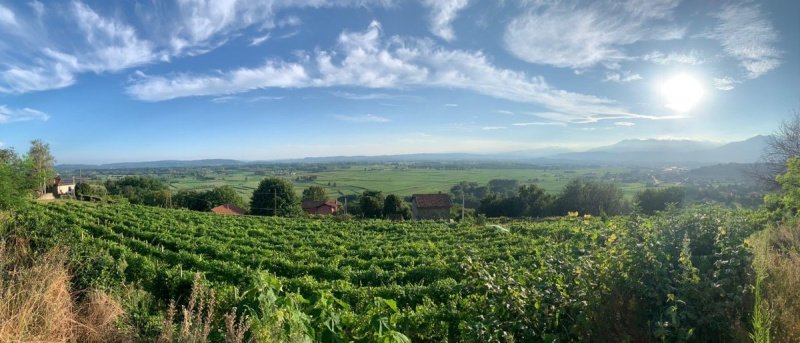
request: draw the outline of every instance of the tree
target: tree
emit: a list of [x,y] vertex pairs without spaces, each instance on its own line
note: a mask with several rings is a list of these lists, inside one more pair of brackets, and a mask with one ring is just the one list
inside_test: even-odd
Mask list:
[[514,193],[518,189],[519,185],[518,180],[510,179],[493,179],[488,182],[489,191],[503,195],[510,195]]
[[624,213],[627,207],[623,199],[623,192],[613,184],[590,181],[584,181],[580,179],[573,179],[565,186],[554,203],[555,214],[564,215],[571,211],[577,211],[582,214],[601,215],[616,215]]
[[29,191],[31,185],[26,182],[23,163],[12,149],[0,149],[0,209],[9,208],[19,203],[26,195]]
[[50,153],[50,148],[48,144],[38,139],[31,141],[31,145],[26,157],[31,163],[31,168],[29,176],[31,180],[40,186],[41,194],[45,193],[48,182],[56,176],[54,169],[55,159]]
[[779,125],[778,130],[769,137],[767,141],[767,145],[762,155],[761,163],[757,164],[752,174],[760,181],[773,189],[780,189],[780,184],[776,181],[776,177],[786,171],[788,161],[790,158],[800,156],[800,110],[794,109],[792,113],[791,117],[785,120]]
[[766,197],[767,207],[771,210],[783,210],[789,215],[796,215],[800,206],[800,158],[792,157],[787,162],[787,168],[785,173],[776,177],[776,181],[780,186],[781,190],[780,194],[771,194]]
[[245,208],[246,206],[244,201],[238,194],[233,187],[226,185],[222,186],[216,187],[201,194],[201,197],[209,208],[202,211],[207,211],[222,204],[232,204],[238,207]]
[[645,191],[639,192],[636,196],[636,202],[644,214],[654,214],[655,212],[664,210],[671,204],[678,206],[682,204],[685,196],[685,192],[683,188],[679,187],[666,187],[668,188],[656,189],[646,189]]
[[132,204],[138,204],[152,206],[167,206],[170,196],[170,192],[165,184],[159,179],[148,176],[126,176],[118,180],[107,180],[104,184],[109,195],[121,196],[125,198]]
[[298,200],[291,183],[285,179],[274,177],[268,177],[261,181],[259,185],[252,195],[250,207],[250,213],[254,215],[283,216],[293,216],[298,215],[301,211]]
[[326,192],[324,188],[320,186],[310,186],[302,191],[302,200],[305,201],[309,200],[316,201],[322,201],[326,200]]
[[383,217],[387,219],[398,220],[407,219],[411,219],[411,210],[403,200],[403,199],[398,196],[394,194],[390,194],[384,199],[383,208]]
[[379,191],[364,191],[359,201],[359,205],[361,210],[362,215],[366,218],[378,218],[382,217],[383,213],[383,209],[384,199],[382,193]]
[[489,193],[489,190],[487,186],[479,186],[479,184],[475,182],[469,182],[463,181],[450,188],[450,193],[454,203],[460,206],[463,199],[464,207],[475,209],[479,207],[482,199],[486,197]]
[[545,192],[543,189],[535,185],[524,185],[519,188],[517,197],[524,207],[522,214],[527,217],[543,217],[550,214],[553,201],[553,197]]

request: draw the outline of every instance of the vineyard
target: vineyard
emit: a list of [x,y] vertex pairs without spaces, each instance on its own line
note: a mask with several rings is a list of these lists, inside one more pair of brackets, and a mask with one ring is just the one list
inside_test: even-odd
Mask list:
[[491,225],[451,224],[438,222],[340,221],[334,218],[277,218],[225,216],[139,206],[57,202],[27,205],[17,211],[14,228],[39,248],[59,245],[68,247],[76,288],[119,289],[123,284],[142,289],[152,300],[136,302],[135,325],[145,332],[152,331],[170,299],[185,300],[189,295],[195,272],[200,272],[207,285],[214,289],[223,312],[235,307],[255,320],[270,316],[279,305],[298,311],[297,320],[285,320],[280,328],[314,340],[339,341],[358,340],[374,330],[417,342],[642,341],[746,341],[752,309],[751,257],[745,239],[764,226],[766,216],[762,212],[729,210],[713,207],[691,208],[648,217],[635,215],[606,219],[574,217],[537,221],[499,221]]

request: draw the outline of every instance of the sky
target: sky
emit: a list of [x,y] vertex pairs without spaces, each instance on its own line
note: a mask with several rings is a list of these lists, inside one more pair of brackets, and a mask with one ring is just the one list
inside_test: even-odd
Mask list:
[[37,137],[49,143],[58,163],[102,163],[172,159],[233,158],[247,161],[319,156],[452,152],[488,153],[560,147],[579,150],[629,139],[692,139],[726,143],[772,132],[800,103],[800,1],[643,0],[575,1],[533,0],[480,1],[476,0],[352,0],[0,1],[0,147],[24,152]]

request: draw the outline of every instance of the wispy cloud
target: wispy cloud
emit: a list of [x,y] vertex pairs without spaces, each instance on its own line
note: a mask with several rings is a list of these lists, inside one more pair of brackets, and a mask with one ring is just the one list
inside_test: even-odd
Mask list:
[[506,49],[519,59],[532,63],[577,69],[590,67],[600,63],[605,63],[629,59],[623,47],[643,40],[661,40],[681,38],[685,32],[684,28],[675,26],[669,21],[680,0],[654,0],[650,1],[630,0],[628,1],[560,1],[554,2],[536,1],[528,11],[512,20],[506,28],[504,39]]
[[504,110],[494,110],[493,112],[500,114],[509,115],[513,115],[516,114],[512,111]]
[[270,35],[272,34],[268,33],[264,35],[263,36],[253,37],[249,45],[252,46],[258,46],[265,42],[266,41],[272,36]]
[[400,99],[405,98],[410,99],[415,97],[408,95],[399,94],[379,93],[356,93],[340,91],[334,91],[330,93],[337,97],[338,97],[350,100],[375,100],[396,99]]
[[564,122],[521,122],[517,123],[513,123],[512,126],[564,126],[568,125]]
[[13,11],[6,7],[1,4],[0,5],[0,25],[12,26],[16,26],[17,24],[16,17]]
[[453,41],[456,37],[452,27],[452,23],[456,18],[459,12],[469,5],[469,0],[421,0],[422,4],[431,10],[430,21],[430,29],[433,34],[447,41]]
[[700,52],[693,50],[685,53],[671,52],[667,54],[660,51],[654,51],[640,57],[642,60],[664,65],[678,64],[693,65],[698,65],[704,63],[705,61]]
[[614,122],[615,127],[616,126],[629,127],[635,126],[636,124],[632,122]]
[[297,88],[342,86],[381,89],[406,89],[412,87],[427,87],[465,90],[496,98],[518,102],[536,104],[565,115],[572,121],[589,121],[624,118],[648,118],[629,111],[610,99],[566,91],[552,87],[541,76],[530,76],[525,73],[497,67],[481,52],[443,49],[430,41],[394,36],[384,41],[381,35],[380,23],[374,22],[364,32],[344,32],[339,36],[336,50],[318,50],[302,56],[295,62],[272,60],[257,68],[244,68],[202,75],[185,73],[159,76],[142,75],[127,87],[127,92],[135,98],[147,101],[160,101],[183,97],[232,94],[267,88]]
[[480,129],[489,131],[493,130],[500,130],[507,129],[507,127],[505,126],[485,126]]
[[739,4],[725,4],[720,11],[714,15],[718,21],[712,33],[707,36],[719,40],[726,54],[738,60],[740,65],[746,72],[746,76],[752,80],[778,67],[781,63],[780,58],[783,52],[776,47],[779,38],[777,31],[762,11],[760,5],[756,3],[743,3]]
[[735,88],[735,84],[741,83],[741,82],[737,80],[730,77],[724,76],[726,77],[718,78],[713,78],[713,84],[715,88],[720,90],[727,91],[732,90]]
[[388,118],[374,115],[372,114],[367,114],[365,115],[334,115],[334,119],[335,118],[342,121],[353,123],[385,123],[391,121]]
[[29,108],[13,109],[8,107],[4,105],[0,105],[0,124],[5,124],[15,122],[30,121],[35,120],[46,121],[49,119],[49,115],[41,111]]
[[641,80],[642,76],[637,73],[633,73],[629,71],[625,71],[623,72],[606,72],[606,78],[602,81],[606,82],[610,82],[625,83],[637,80]]
[[452,103],[447,103],[443,105],[446,107],[458,107],[458,104]]
[[270,101],[281,100],[286,97],[280,96],[223,96],[211,99],[211,102],[217,103],[219,104],[237,102],[242,102],[251,103],[263,101]]

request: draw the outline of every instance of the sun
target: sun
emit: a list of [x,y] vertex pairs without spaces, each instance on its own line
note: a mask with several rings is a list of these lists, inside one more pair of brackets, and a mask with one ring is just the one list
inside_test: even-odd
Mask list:
[[666,107],[670,108],[678,112],[688,112],[703,98],[705,91],[703,85],[694,77],[688,74],[677,74],[666,81],[662,86],[661,91],[666,101]]

